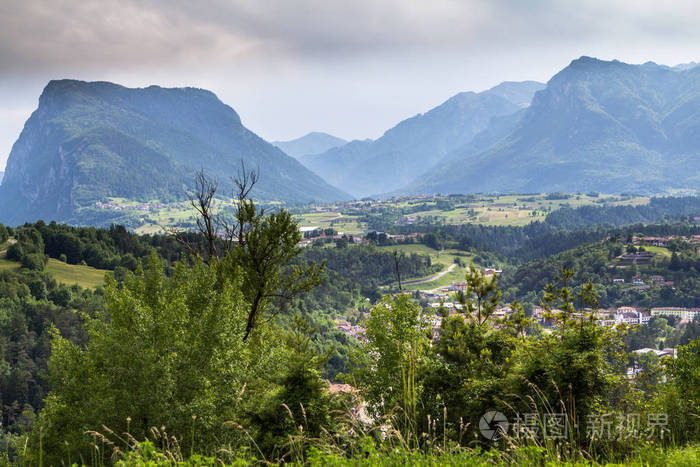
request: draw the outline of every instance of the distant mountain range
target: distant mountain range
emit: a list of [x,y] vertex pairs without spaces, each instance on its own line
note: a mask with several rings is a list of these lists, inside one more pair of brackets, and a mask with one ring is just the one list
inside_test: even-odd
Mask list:
[[594,190],[604,192],[662,193],[677,190],[700,190],[700,66],[666,67],[649,62],[642,65],[631,65],[615,61],[604,61],[582,56],[553,77],[544,90],[537,92],[529,109],[504,120],[493,120],[488,128],[469,143],[450,154],[398,193],[528,192]]
[[9,156],[4,181],[0,187],[0,222],[14,224],[39,219],[69,221],[77,210],[108,197],[115,197],[138,200],[175,200],[183,198],[186,189],[192,185],[195,171],[201,168],[219,180],[221,195],[230,194],[231,180],[244,162],[249,169],[259,169],[261,176],[253,194],[256,198],[298,203],[347,199],[348,195],[331,186],[276,147],[268,143],[244,127],[237,113],[209,91],[192,88],[167,89],[155,86],[141,89],[130,89],[111,83],[62,80],[49,82],[39,99],[39,106],[26,123]]
[[4,175],[4,171],[0,171],[0,184],[2,184],[2,182]]
[[649,62],[639,66],[581,56],[545,83],[508,81],[481,93],[461,92],[429,111],[402,121],[375,140],[346,141],[324,133],[311,133],[299,139],[270,144],[244,127],[237,113],[209,91],[191,88],[166,89],[155,86],[133,90],[109,82],[50,81],[10,153],[0,191],[0,222],[15,224],[38,219],[73,221],[77,212],[108,198],[169,201],[180,200],[193,181],[193,172],[202,167],[219,180],[221,194],[230,193],[231,179],[242,163],[260,170],[261,178],[254,195],[257,199],[293,203],[339,200],[372,195],[428,193],[594,191],[610,193],[631,192],[646,194],[700,191],[700,65],[693,63],[670,67]]
[[392,191],[408,184],[439,161],[447,154],[469,142],[479,133],[488,128],[492,118],[508,115],[516,112],[529,104],[535,92],[545,86],[540,83],[527,81],[517,83],[508,81],[482,93],[464,92],[456,95],[437,107],[401,122],[387,131],[377,140],[353,141],[343,146],[337,147],[320,154],[302,156],[299,160],[330,183],[357,197]]
[[347,143],[347,141],[329,134],[321,132],[311,132],[299,138],[287,141],[273,141],[272,144],[280,148],[287,154],[293,157],[298,158],[305,155],[319,154],[333,148],[341,146]]

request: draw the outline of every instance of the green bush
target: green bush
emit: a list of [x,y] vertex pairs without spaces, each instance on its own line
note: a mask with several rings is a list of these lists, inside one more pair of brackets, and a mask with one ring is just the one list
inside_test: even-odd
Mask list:
[[47,262],[46,255],[35,253],[24,255],[21,260],[22,266],[27,269],[35,271],[41,271],[46,267]]

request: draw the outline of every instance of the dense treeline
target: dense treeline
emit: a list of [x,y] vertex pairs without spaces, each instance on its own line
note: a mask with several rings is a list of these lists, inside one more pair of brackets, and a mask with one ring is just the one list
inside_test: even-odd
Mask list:
[[[57,283],[55,279],[44,273],[26,268],[18,270],[0,270],[0,402],[2,406],[2,429],[11,435],[28,430],[43,404],[43,400],[50,389],[46,377],[48,371],[47,364],[51,348],[50,332],[54,326],[67,339],[80,345],[85,343],[87,336],[81,325],[81,313],[92,315],[103,306],[103,296],[101,290],[91,291],[74,286],[70,287]],[[4,435],[0,434],[1,444],[5,442]]]
[[604,225],[619,226],[640,223],[657,223],[666,219],[677,219],[688,216],[693,217],[700,215],[700,197],[696,196],[674,197],[651,198],[649,204],[633,206],[583,206],[576,208],[565,207],[547,215],[545,222],[558,229],[574,229],[580,227],[592,225]]
[[[372,286],[385,285],[396,280],[396,268],[394,255],[391,251],[382,250],[370,245],[358,245],[351,248],[311,248],[305,251],[304,257],[312,261],[320,262],[325,260],[327,268],[342,274],[348,278],[365,286]],[[399,261],[401,273],[406,277],[418,277],[427,275],[438,270],[432,265],[429,257],[424,255],[413,254],[400,256]]]
[[[184,247],[171,236],[143,236],[132,234],[119,225],[106,229],[80,228],[39,222],[10,229],[17,243],[7,245],[8,231],[0,226],[3,242],[8,246],[7,259],[20,262],[21,269],[0,271],[0,327],[2,334],[0,345],[0,385],[3,408],[3,427],[11,433],[17,433],[29,427],[30,422],[41,407],[48,388],[46,378],[50,344],[49,331],[55,325],[63,335],[79,345],[85,343],[85,334],[81,327],[80,313],[85,312],[91,315],[104,304],[101,288],[94,292],[58,284],[55,279],[43,271],[48,256],[73,264],[82,264],[116,270],[115,277],[123,279],[127,270],[134,270],[145,255],[155,252],[170,266],[184,255]],[[322,283],[310,292],[291,301],[271,304],[280,309],[279,320],[282,327],[291,326],[288,317],[298,313],[313,323],[317,331],[313,337],[315,347],[327,357],[321,367],[325,378],[335,380],[338,373],[346,369],[351,339],[336,328],[334,320],[340,316],[346,316],[356,322],[360,315],[359,309],[365,309],[381,295],[377,287],[396,281],[394,255],[370,245],[359,245],[352,248],[307,247],[295,263],[327,262]],[[409,255],[399,257],[401,272],[407,276],[427,275],[437,270],[427,256]],[[186,234],[186,238],[196,242],[204,242],[199,236]]]
[[394,225],[395,219],[385,224],[377,224],[373,228],[401,233],[421,232],[431,234],[423,239],[432,247],[470,249],[493,252],[506,257],[511,261],[526,261],[549,256],[575,247],[581,244],[601,240],[610,234],[626,235],[636,232],[646,231],[648,235],[687,235],[700,233],[700,228],[695,220],[700,214],[700,197],[651,198],[649,205],[629,206],[584,206],[577,208],[564,207],[549,214],[544,222],[536,221],[523,226],[490,226],[477,224],[445,225],[426,224],[402,226]]
[[[336,329],[335,319],[342,317],[356,323],[367,309],[381,297],[380,286],[391,284],[396,281],[396,265],[393,253],[370,245],[357,245],[350,247],[325,248],[321,247],[306,247],[299,261],[312,261],[326,265],[323,281],[308,293],[284,305],[287,315],[297,313],[303,316],[313,324],[317,331],[313,339],[320,351],[327,357],[323,367],[323,377],[336,382],[339,373],[347,370],[348,354],[353,340],[342,332]],[[399,256],[399,268],[403,277],[419,277],[426,276],[437,271],[440,266],[431,264],[430,256],[412,254]]]
[[[340,395],[330,392],[319,371],[325,357],[313,344],[313,327],[301,316],[292,317],[286,331],[271,321],[261,323],[251,340],[244,340],[247,303],[225,262],[178,263],[169,277],[162,262],[153,255],[147,269],[128,274],[121,285],[109,280],[104,310],[85,320],[89,338],[83,346],[55,333],[48,367],[51,385],[47,401],[27,438],[15,438],[13,446],[23,462],[59,465],[61,460],[82,457],[95,465],[126,457],[130,464],[164,465],[168,456],[210,466],[194,453],[217,457],[222,463],[265,462],[335,463],[347,458],[402,454],[405,461],[421,454],[450,453],[468,464],[489,449],[490,463],[515,462],[528,465],[550,460],[623,462],[652,450],[698,442],[700,423],[695,415],[700,409],[700,344],[694,339],[678,349],[678,358],[665,360],[639,359],[636,378],[626,377],[630,356],[624,349],[625,328],[606,328],[575,315],[586,306],[595,307],[595,290],[584,285],[580,304],[568,286],[579,284],[567,269],[560,270],[563,280],[548,287],[547,309],[555,315],[559,326],[545,333],[527,319],[516,304],[516,314],[502,322],[493,313],[501,295],[492,282],[476,271],[466,278],[477,296],[461,295],[459,300],[468,312],[451,315],[440,309],[441,322],[436,330],[427,314],[406,296],[386,297],[370,309],[363,324],[366,328],[365,341],[352,343],[352,362],[345,376],[359,392]],[[516,426],[506,433],[479,422],[490,409],[503,413]],[[627,418],[628,413],[639,414],[639,425],[611,425],[611,437],[595,429],[596,420]]]
[[700,234],[700,224],[684,222],[648,225],[644,224],[634,224],[622,227],[598,226],[585,227],[573,230],[560,230],[540,221],[523,226],[490,226],[471,224],[426,228],[422,242],[436,249],[453,248],[483,252],[492,252],[512,263],[516,263],[544,258],[576,247],[583,244],[602,240],[610,236],[620,236],[624,238],[637,234],[656,236],[677,235],[686,236]]
[[[544,259],[531,261],[506,271],[500,279],[506,299],[516,299],[532,304],[538,304],[541,298],[541,292],[546,284],[553,281],[563,266],[573,269],[577,272],[576,279],[581,282],[588,279],[595,284],[601,306],[635,306],[645,308],[664,306],[700,307],[700,258],[693,247],[685,242],[679,242],[670,258],[657,254],[649,265],[638,265],[616,268],[615,258],[636,247],[626,242],[627,238],[619,234],[614,234],[604,241],[585,244]],[[649,287],[649,278],[653,275],[662,276],[665,280],[673,282],[674,286],[664,285]],[[631,287],[630,283],[635,276],[644,276],[647,284],[647,288]],[[672,226],[666,226],[662,229],[652,228],[652,232],[666,232],[673,231]],[[626,284],[614,283],[615,278],[626,279]]]

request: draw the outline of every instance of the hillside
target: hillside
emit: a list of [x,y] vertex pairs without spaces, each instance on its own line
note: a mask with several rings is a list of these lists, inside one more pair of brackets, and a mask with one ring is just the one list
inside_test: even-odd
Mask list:
[[474,139],[483,143],[460,148],[401,191],[406,193],[459,192],[522,192],[583,191],[657,193],[700,189],[700,67],[671,68],[654,64],[631,65],[615,61],[604,61],[582,56],[553,77],[545,89],[536,93],[531,106],[520,115],[518,121],[496,122]]
[[0,190],[0,222],[15,224],[38,219],[72,221],[83,208],[110,197],[146,201],[183,199],[185,190],[192,184],[194,171],[201,168],[218,178],[222,195],[230,191],[232,179],[243,161],[248,168],[258,168],[262,176],[253,195],[260,199],[294,203],[348,198],[346,194],[330,186],[295,160],[244,127],[237,113],[209,91],[191,88],[166,89],[154,86],[132,90],[109,82],[50,81],[41,95],[38,107],[26,123],[9,156],[5,179]]
[[[696,248],[698,236],[686,235],[648,236],[640,231],[638,236],[629,235],[627,239],[613,236],[603,241],[583,244],[549,257],[528,262],[506,272],[502,278],[501,286],[508,291],[507,300],[517,299],[537,303],[537,295],[547,283],[553,282],[563,266],[576,271],[575,282],[581,283],[590,279],[596,286],[601,307],[635,306],[645,308],[665,306],[696,307],[700,300],[700,277],[697,271],[700,261]],[[650,245],[657,242],[659,238],[663,239],[663,247]]]
[[448,153],[470,142],[474,136],[486,129],[493,118],[512,114],[527,106],[533,94],[544,85],[529,81],[518,83],[503,83],[482,93],[466,92],[455,95],[440,105],[423,114],[419,114],[403,121],[387,131],[378,140],[353,141],[343,146],[331,149],[321,154],[301,157],[300,161],[330,183],[358,197],[389,192],[405,185],[439,161]]
[[321,132],[311,132],[299,138],[287,141],[273,141],[272,144],[280,148],[287,154],[293,157],[297,158],[304,155],[308,155],[319,154],[333,148],[341,146],[347,143],[347,141],[329,134]]

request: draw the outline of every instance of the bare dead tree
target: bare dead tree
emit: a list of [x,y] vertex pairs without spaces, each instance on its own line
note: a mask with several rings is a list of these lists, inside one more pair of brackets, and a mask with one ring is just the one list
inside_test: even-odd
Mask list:
[[193,240],[185,232],[173,228],[167,230],[174,235],[178,242],[185,246],[190,253],[200,257],[207,262],[219,257],[218,255],[217,240],[222,219],[214,210],[213,203],[218,187],[217,181],[208,177],[202,168],[195,174],[195,182],[194,191],[186,193],[188,197],[190,204],[196,211],[196,226],[198,231],[204,239],[206,246],[206,255],[202,250],[201,245],[197,238]]
[[399,291],[403,291],[402,287],[401,280],[399,262],[400,264],[400,259],[399,254],[397,250],[394,250],[394,256],[396,272],[398,281]]
[[[259,167],[254,170],[247,170],[244,162],[241,159],[241,166],[236,175],[232,180],[234,185],[233,195],[232,198],[236,204],[233,223],[221,218],[224,229],[227,246],[227,250],[230,251],[234,242],[240,246],[244,246],[246,241],[246,231],[249,227],[250,220],[256,215],[256,211],[251,199],[250,195],[253,188],[259,180]],[[263,209],[259,212],[263,215]]]
[[248,170],[242,161],[241,167],[233,181],[234,187],[233,193],[234,213],[230,220],[214,211],[213,202],[218,186],[216,181],[209,179],[202,170],[196,176],[194,193],[188,195],[197,216],[196,223],[197,229],[205,241],[207,258],[203,258],[201,243],[192,243],[183,232],[175,232],[176,238],[194,254],[209,262],[225,256],[232,260],[220,263],[224,268],[235,267],[235,273],[241,276],[241,292],[249,305],[243,342],[247,340],[254,328],[263,322],[264,315],[268,314],[268,306],[274,299],[289,300],[301,292],[307,291],[320,283],[325,263],[304,266],[291,262],[301,251],[298,245],[301,238],[297,225],[289,212],[283,209],[268,215],[263,208],[258,209],[250,195],[259,178],[259,170]]

